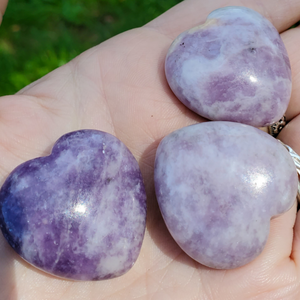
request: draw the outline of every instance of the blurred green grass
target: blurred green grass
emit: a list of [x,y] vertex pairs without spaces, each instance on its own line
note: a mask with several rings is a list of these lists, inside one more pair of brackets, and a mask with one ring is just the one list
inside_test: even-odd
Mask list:
[[9,4],[0,29],[0,95],[14,94],[20,89],[58,67],[66,63],[85,50],[123,31],[143,25],[164,12],[182,0],[52,0],[11,0]]

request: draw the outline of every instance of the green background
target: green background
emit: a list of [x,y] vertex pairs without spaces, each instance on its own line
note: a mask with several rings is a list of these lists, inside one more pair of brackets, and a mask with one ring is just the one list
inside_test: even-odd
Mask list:
[[0,95],[13,94],[25,86],[56,68],[64,64],[85,50],[119,33],[132,28],[141,26],[153,19],[181,1],[182,0],[10,0],[0,30]]

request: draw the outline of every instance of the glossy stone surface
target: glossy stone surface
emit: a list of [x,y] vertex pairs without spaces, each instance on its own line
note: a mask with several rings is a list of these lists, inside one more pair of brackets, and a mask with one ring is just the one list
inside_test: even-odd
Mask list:
[[143,239],[145,229],[146,207],[146,197],[144,185],[137,161],[123,143],[110,134],[94,130],[83,130],[69,133],[61,137],[54,146],[50,156],[33,159],[17,167],[9,176],[2,187],[0,193],[0,226],[5,237],[14,250],[29,263],[42,270],[57,276],[77,280],[96,280],[107,279],[122,275],[132,267],[139,254]]
[[171,88],[180,101],[189,108],[202,116],[211,120],[233,121],[259,127],[271,124],[279,120],[285,112],[289,102],[291,93],[291,72],[289,60],[285,47],[277,31],[269,21],[253,10],[243,7],[226,7],[214,11],[210,14],[204,24],[187,31],[178,36],[170,48],[166,58],[165,67],[166,76]]
[[208,122],[183,128],[170,134],[162,140],[157,150],[154,174],[156,195],[162,215],[169,230],[174,239],[187,254],[200,263],[209,267],[220,269],[226,269],[235,268],[246,264],[259,255],[263,249],[269,234],[270,219],[290,209],[296,199],[297,187],[297,175],[294,163],[288,152],[280,142],[269,135],[251,126],[230,122]]

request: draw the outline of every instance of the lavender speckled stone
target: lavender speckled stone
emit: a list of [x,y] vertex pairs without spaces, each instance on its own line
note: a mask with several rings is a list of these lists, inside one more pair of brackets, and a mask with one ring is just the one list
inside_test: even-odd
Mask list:
[[0,193],[0,226],[4,236],[15,251],[29,263],[42,270],[57,276],[77,280],[98,280],[112,278],[126,273],[133,265],[138,257],[144,236],[146,213],[146,194],[140,170],[137,162],[125,145],[119,140],[110,134],[94,130],[83,130],[69,133],[61,137],[54,146],[51,155],[27,161],[16,168],[9,176],[2,187]]
[[267,126],[279,120],[286,111],[291,96],[291,72],[289,59],[284,45],[275,27],[265,18],[253,10],[243,7],[225,7],[214,11],[210,14],[204,24],[187,31],[178,36],[171,46],[167,55],[165,65],[166,77],[171,88],[180,101],[189,108],[204,117],[213,120],[233,121],[254,126]]
[[295,201],[296,197],[298,180],[295,165],[288,152],[281,143],[269,135],[251,126],[230,122],[208,122],[183,128],[172,133],[163,139],[157,150],[154,174],[156,195],[162,215],[169,230],[174,239],[187,254],[200,263],[209,267],[220,269],[226,269],[235,268],[246,264],[259,255],[263,249],[269,234],[270,219],[289,210]]

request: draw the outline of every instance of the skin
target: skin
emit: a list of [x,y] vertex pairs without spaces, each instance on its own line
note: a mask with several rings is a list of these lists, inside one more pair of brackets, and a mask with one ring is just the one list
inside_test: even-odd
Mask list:
[[[164,59],[171,42],[180,32],[204,22],[207,15],[216,8],[227,5],[244,5],[256,10],[268,18],[281,33],[291,60],[293,79],[293,94],[286,116],[290,122],[281,133],[279,138],[300,153],[300,68],[300,28],[286,30],[300,19],[300,2],[296,0],[272,0],[224,1],[186,0],[145,26],[119,35],[85,52],[69,63],[56,70],[14,95],[0,98],[0,180],[2,184],[10,171],[19,164],[29,159],[47,154],[56,140],[66,132],[86,128],[104,130],[116,136],[127,145],[139,162],[145,181],[148,198],[147,230],[141,252],[136,264],[126,275],[112,280],[96,282],[76,282],[58,279],[37,270],[25,262],[14,253],[0,235],[0,291],[2,300],[33,299],[54,300],[125,299],[186,300],[295,299],[300,298],[300,217],[296,213],[296,204],[285,214],[271,221],[271,231],[266,247],[261,255],[244,267],[227,271],[213,270],[200,265],[184,254],[172,239],[163,222],[155,199],[153,181],[153,167],[156,149],[162,137],[177,129],[204,120],[183,106],[170,91],[164,75]],[[0,0],[0,10],[4,10],[6,3]]]
[[7,0],[1,0],[0,3],[0,24],[1,24],[3,16],[4,13],[8,2]]

